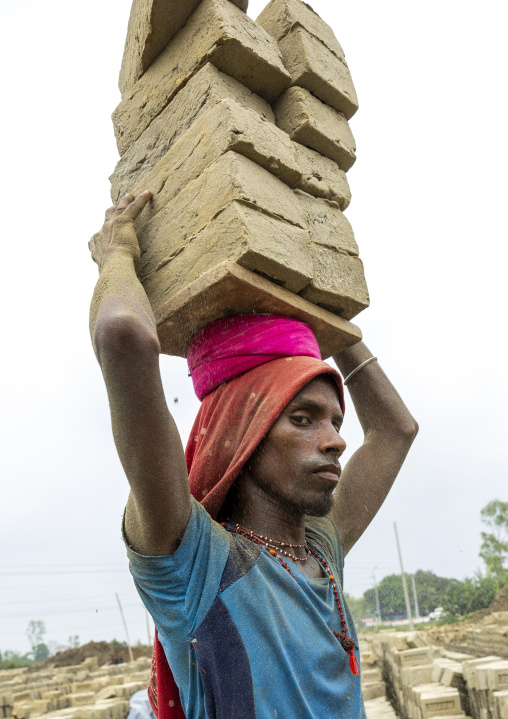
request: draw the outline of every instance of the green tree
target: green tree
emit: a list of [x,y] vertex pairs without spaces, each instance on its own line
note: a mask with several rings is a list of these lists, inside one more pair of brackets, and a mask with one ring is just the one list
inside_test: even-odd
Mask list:
[[[455,580],[448,578],[440,577],[429,571],[418,570],[414,576],[420,615],[426,616],[437,607],[442,605],[443,600],[451,585]],[[411,584],[409,584],[409,590],[411,603],[413,612],[416,612],[413,603],[413,597],[411,589]],[[409,577],[409,583],[412,577]]]
[[75,648],[79,647],[80,644],[78,635],[70,635],[68,639],[68,643],[70,647]]
[[497,578],[503,584],[508,583],[508,570],[504,564],[508,558],[508,502],[503,502],[499,500],[493,500],[486,505],[481,511],[481,520],[488,530],[481,533],[482,541],[480,552],[480,557],[485,561],[487,578],[492,577]]
[[[397,617],[406,615],[405,601],[401,576],[393,574],[382,579],[378,585],[379,599],[382,617],[384,619],[393,619]],[[376,615],[376,605],[375,588],[367,590],[364,594],[365,608],[369,614]]]
[[47,658],[49,655],[49,649],[43,640],[46,633],[46,628],[44,622],[31,620],[28,624],[26,633],[32,648],[32,653],[34,661],[40,661]]
[[42,661],[48,658],[50,654],[49,648],[46,644],[42,642],[37,645],[32,651],[34,660],[36,662]]
[[488,607],[499,591],[500,587],[499,582],[496,578],[478,576],[474,578],[468,578],[461,582],[454,579],[442,603],[446,612],[455,616],[462,616]]
[[[422,617],[427,615],[438,606],[442,606],[445,597],[449,589],[455,580],[448,578],[440,577],[429,571],[418,570],[414,576],[418,602],[419,612]],[[386,576],[379,584],[378,589],[382,619],[393,619],[397,617],[406,617],[407,613],[401,576],[397,574]],[[375,589],[369,589],[364,594],[366,616],[376,614]],[[414,618],[416,613],[412,588],[412,575],[406,575],[412,613]]]
[[7,650],[0,655],[0,670],[5,669],[11,669],[29,666],[33,660],[29,656],[29,654],[22,655],[17,652]]

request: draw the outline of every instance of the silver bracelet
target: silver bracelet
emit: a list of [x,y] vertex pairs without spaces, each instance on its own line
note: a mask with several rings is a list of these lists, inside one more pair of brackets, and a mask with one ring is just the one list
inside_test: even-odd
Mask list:
[[376,357],[371,357],[362,363],[351,372],[343,382],[344,385],[347,385],[352,378],[361,370],[371,363],[378,360],[378,358]]

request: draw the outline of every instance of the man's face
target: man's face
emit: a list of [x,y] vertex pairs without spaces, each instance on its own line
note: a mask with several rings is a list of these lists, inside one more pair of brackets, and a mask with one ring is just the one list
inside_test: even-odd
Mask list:
[[248,473],[253,480],[273,501],[298,514],[304,513],[315,516],[325,516],[331,509],[333,502],[333,493],[337,486],[341,470],[338,460],[347,446],[339,433],[343,418],[337,390],[331,381],[318,377],[305,386],[283,411],[248,464]]

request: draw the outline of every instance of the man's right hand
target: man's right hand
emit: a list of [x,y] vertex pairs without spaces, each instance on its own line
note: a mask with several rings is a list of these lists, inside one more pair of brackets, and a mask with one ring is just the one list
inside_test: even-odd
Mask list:
[[133,222],[150,200],[151,192],[144,192],[135,199],[132,194],[124,195],[118,206],[108,209],[103,229],[91,239],[90,248],[93,258],[99,266],[100,274],[92,302],[90,324],[92,340],[108,392],[114,438],[120,459],[131,487],[131,493],[125,516],[125,527],[131,546],[141,554],[166,555],[175,551],[187,525],[191,510],[191,501],[187,471],[180,435],[166,404],[159,368],[160,347],[156,321],[147,296],[135,270],[140,254]]
[[130,193],[126,194],[117,206],[113,206],[106,211],[105,221],[101,230],[93,236],[89,243],[89,247],[93,260],[97,263],[100,273],[106,258],[112,252],[121,251],[130,255],[133,259],[135,268],[139,262],[140,256],[140,250],[134,226],[134,221],[151,199],[152,194],[148,189],[136,198]]

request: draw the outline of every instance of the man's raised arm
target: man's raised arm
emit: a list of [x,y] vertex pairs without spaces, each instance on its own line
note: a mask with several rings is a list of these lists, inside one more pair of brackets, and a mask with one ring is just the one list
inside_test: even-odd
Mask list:
[[89,244],[92,256],[98,265],[100,276],[93,296],[90,314],[90,329],[93,346],[102,371],[108,393],[114,438],[119,456],[131,487],[125,518],[126,531],[131,546],[142,555],[171,555],[177,548],[190,516],[190,493],[183,449],[178,431],[165,401],[159,367],[160,349],[153,312],[135,271],[140,255],[133,222],[150,200],[151,192],[145,192],[136,199],[130,194],[123,197],[118,206],[108,209],[103,229],[93,237]]
[[374,357],[364,343],[360,342],[333,358],[346,379],[358,368],[363,367],[351,377],[348,386],[364,435],[364,443],[353,455],[344,468],[336,495],[333,516],[339,531],[345,554],[351,549],[366,529],[380,508],[400,470],[418,430],[417,424],[397,392],[377,362],[369,361]]

